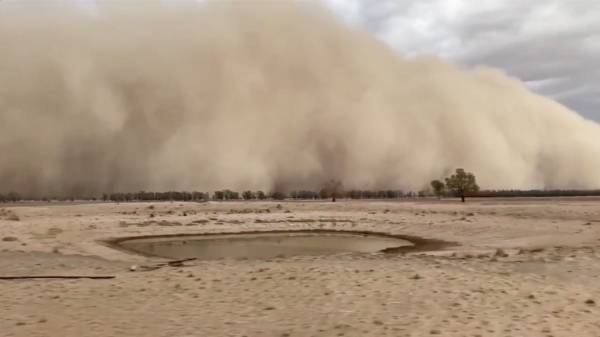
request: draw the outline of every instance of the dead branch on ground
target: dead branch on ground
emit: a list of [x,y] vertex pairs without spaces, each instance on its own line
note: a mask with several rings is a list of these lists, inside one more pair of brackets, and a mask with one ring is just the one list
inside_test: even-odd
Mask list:
[[11,280],[34,279],[91,279],[95,280],[106,279],[113,279],[117,276],[84,276],[62,275],[29,275],[25,276],[0,276],[0,280]]

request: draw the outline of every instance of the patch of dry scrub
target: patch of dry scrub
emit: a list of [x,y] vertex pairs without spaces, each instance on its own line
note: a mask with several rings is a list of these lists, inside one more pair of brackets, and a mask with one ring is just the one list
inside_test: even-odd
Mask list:
[[18,215],[11,211],[10,210],[0,209],[0,219],[2,219],[12,221],[20,221],[20,219]]
[[126,228],[132,226],[142,227],[155,226],[171,227],[176,226],[184,226],[182,223],[178,222],[173,222],[165,220],[157,221],[156,221],[150,220],[152,221],[136,222],[132,222],[120,221],[119,223],[119,227],[124,228]]

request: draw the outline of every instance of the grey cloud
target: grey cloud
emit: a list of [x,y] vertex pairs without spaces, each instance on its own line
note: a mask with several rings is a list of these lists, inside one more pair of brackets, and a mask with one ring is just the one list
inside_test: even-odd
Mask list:
[[551,97],[589,118],[600,121],[600,115],[597,111],[598,104],[593,101],[594,97],[600,95],[600,71],[596,68],[600,57],[600,51],[584,48],[584,38],[600,34],[600,27],[593,26],[586,29],[580,29],[539,36],[531,36],[514,43],[507,44],[490,52],[482,50],[479,55],[475,53],[466,58],[461,60],[463,64],[472,65],[483,64],[503,69],[510,75],[517,77],[526,82],[560,78],[560,80],[535,91]]
[[558,101],[576,111],[581,111],[581,115],[585,117],[596,121],[600,121],[600,111],[598,107],[600,106],[600,100],[597,95],[600,90],[597,86],[596,88],[591,90],[577,93],[566,98],[559,98]]
[[451,28],[456,35],[463,40],[467,41],[481,37],[488,38],[490,33],[503,34],[509,34],[514,38],[513,34],[517,33],[520,27],[525,21],[528,15],[533,9],[535,2],[519,2],[514,5],[502,11],[489,10],[477,13],[477,15],[469,16],[465,20],[454,23]]
[[[360,22],[368,29],[405,54],[424,53],[434,53],[467,67],[482,65],[503,69],[506,73],[527,82],[557,79],[562,79],[538,88],[531,86],[538,93],[549,96],[588,117],[600,122],[599,103],[596,97],[600,97],[600,70],[596,69],[600,58],[600,1],[573,1],[558,3],[542,1],[522,1],[500,2],[498,8],[479,10],[474,2],[467,8],[468,12],[448,18],[442,14],[434,23],[440,27],[433,32],[420,37],[410,24],[421,18],[417,13],[434,13],[443,2],[434,0],[418,1],[360,0]],[[537,24],[544,24],[547,28],[535,30],[528,29],[532,18],[537,18]],[[394,30],[404,31],[408,34],[393,34]],[[539,19],[543,15],[547,15],[547,21]]]
[[[362,1],[358,0],[357,2],[360,15],[358,19],[363,26],[375,32],[379,32],[380,30],[385,29],[386,24],[391,20],[401,15],[407,15],[409,11],[416,5],[410,1],[404,1],[400,2],[392,0],[388,0]],[[422,2],[432,3],[433,1],[429,0],[425,0]]]

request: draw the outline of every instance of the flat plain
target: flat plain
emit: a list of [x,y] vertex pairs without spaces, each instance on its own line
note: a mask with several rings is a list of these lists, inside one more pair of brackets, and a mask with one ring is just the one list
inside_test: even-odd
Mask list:
[[[61,336],[65,337],[96,336],[272,336],[279,337],[314,336],[548,336],[600,337],[600,200],[592,198],[492,199],[487,200],[395,202],[371,201],[306,202],[140,203],[48,203],[0,205],[0,276],[47,275],[114,275],[114,280],[66,279],[0,280],[0,329],[2,336]],[[232,233],[250,231],[303,230],[313,229],[367,231],[432,239],[453,243],[428,252],[384,253],[286,257],[262,260],[193,261],[182,266],[168,266],[150,271],[131,271],[130,266],[159,263],[160,259],[137,255],[108,246],[103,240],[131,236],[181,234]]]

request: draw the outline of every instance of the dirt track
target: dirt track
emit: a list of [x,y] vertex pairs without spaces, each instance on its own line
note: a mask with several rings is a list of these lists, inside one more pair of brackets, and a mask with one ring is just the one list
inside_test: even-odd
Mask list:
[[[234,203],[212,204],[181,203],[131,204],[96,204],[6,207],[0,218],[0,275],[53,274],[117,275],[114,280],[56,280],[0,281],[0,330],[8,336],[391,336],[600,336],[600,285],[600,206],[595,199],[577,200],[565,198],[561,201],[476,200],[465,204],[444,202],[420,203],[397,202],[281,203]],[[374,231],[459,242],[460,246],[429,254],[355,254],[319,257],[301,257],[263,261],[219,261],[196,263],[186,267],[167,267],[148,272],[129,272],[130,265],[156,262],[102,245],[97,240],[124,236],[312,228]],[[7,220],[15,214],[20,221]]]

